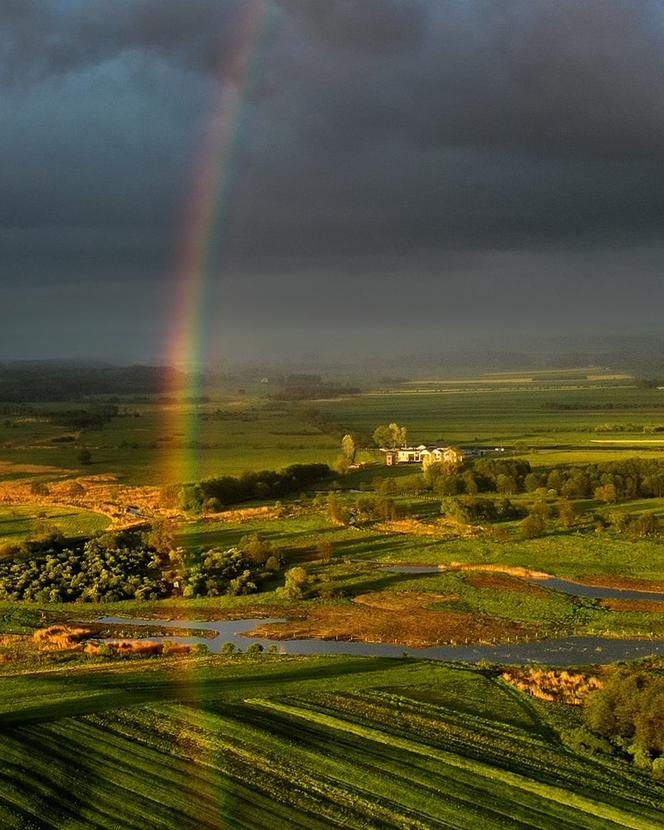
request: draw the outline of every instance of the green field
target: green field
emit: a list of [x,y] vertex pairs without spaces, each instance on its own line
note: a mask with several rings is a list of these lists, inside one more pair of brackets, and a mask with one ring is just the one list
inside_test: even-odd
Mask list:
[[[197,406],[139,405],[128,407],[133,414],[115,418],[100,429],[89,429],[75,436],[75,440],[62,443],[61,438],[72,433],[55,424],[18,417],[0,422],[0,479],[38,477],[45,480],[82,473],[89,475],[110,474],[129,484],[161,484],[222,474],[237,475],[246,470],[279,468],[290,464],[317,461],[332,463],[338,454],[337,442],[291,408],[254,399],[238,403],[234,400],[220,399],[214,403]],[[89,449],[94,463],[82,468],[78,457],[82,447]],[[220,408],[224,415],[223,419],[216,419],[215,414]]]
[[19,542],[26,538],[42,535],[52,532],[58,532],[68,537],[88,536],[107,527],[110,521],[99,513],[49,505],[22,505],[0,505],[0,542]]
[[[200,405],[154,404],[127,404],[122,414],[99,429],[89,429],[77,434],[38,415],[75,405],[33,405],[34,414],[8,417],[0,422],[0,479],[42,478],[47,480],[63,476],[111,474],[128,484],[160,484],[224,474],[236,475],[246,470],[275,469],[295,463],[333,462],[338,454],[338,440],[333,429],[326,432],[310,417],[313,410],[336,427],[370,436],[377,424],[394,421],[407,425],[412,442],[515,446],[535,464],[547,465],[572,461],[607,460],[628,453],[658,457],[664,453],[664,432],[643,432],[664,426],[664,390],[639,388],[626,379],[613,380],[611,375],[584,371],[580,375],[551,372],[525,379],[508,375],[459,381],[410,384],[336,400],[284,403],[261,397],[216,392],[211,401]],[[92,452],[93,464],[82,469],[78,456],[83,446]]]
[[[237,549],[249,534],[259,534],[279,560],[275,570],[256,570],[256,593],[155,599],[157,593],[117,601],[21,602],[9,590],[0,604],[0,827],[43,830],[289,828],[603,828],[649,829],[664,826],[664,786],[622,752],[595,755],[575,742],[582,707],[540,701],[501,680],[499,667],[470,667],[403,659],[261,656],[110,657],[44,646],[31,633],[49,624],[89,625],[98,636],[144,637],[147,630],[125,623],[110,627],[93,622],[104,614],[160,619],[283,617],[269,635],[356,639],[404,646],[504,642],[576,635],[622,638],[664,637],[664,614],[658,602],[615,604],[528,584],[522,569],[598,583],[641,585],[663,592],[664,552],[660,534],[638,539],[607,520],[611,513],[664,515],[664,496],[604,503],[599,496],[574,499],[575,516],[568,527],[557,514],[557,491],[538,496],[548,516],[541,536],[524,538],[521,517],[463,526],[441,513],[441,496],[417,486],[418,466],[386,469],[373,449],[361,447],[360,460],[373,462],[364,469],[323,480],[301,493],[247,503],[217,514],[175,511],[167,553],[181,547],[194,563],[211,549]],[[223,395],[197,407],[138,403],[100,428],[73,433],[37,417],[8,417],[0,426],[0,483],[6,498],[0,509],[0,541],[14,543],[59,532],[68,537],[90,535],[107,527],[110,520],[96,511],[111,495],[94,491],[95,481],[108,481],[138,501],[139,488],[305,462],[334,462],[343,431],[369,436],[378,424],[394,421],[407,425],[412,442],[503,445],[538,469],[644,456],[664,459],[657,427],[664,422],[664,392],[637,388],[626,377],[552,372],[520,378],[508,374],[456,381],[424,381],[338,400],[283,405],[260,397]],[[335,520],[327,501],[331,489],[355,516],[363,500],[378,497],[384,476],[394,492],[395,519]],[[474,566],[421,575],[385,572],[389,564]],[[82,479],[75,508],[57,504],[58,480]],[[286,571],[305,567],[307,584],[298,596],[285,594]],[[509,496],[516,510],[536,509],[536,494],[521,492]],[[39,580],[52,577],[26,558],[5,565],[11,574],[33,567]],[[114,524],[137,519],[119,510]],[[81,464],[82,448],[92,452],[92,464]]]
[[[625,447],[638,440],[639,449],[648,450],[662,446],[661,434],[644,434],[643,428],[664,424],[664,391],[624,386],[599,385],[552,388],[533,385],[530,389],[507,383],[495,388],[469,382],[465,387],[437,391],[404,389],[397,392],[380,392],[337,401],[321,402],[315,405],[325,417],[355,430],[371,433],[377,424],[395,421],[408,427],[410,439],[415,443],[478,444],[510,445],[522,441],[530,447],[591,447],[601,449],[603,440],[620,439]],[[573,408],[556,410],[548,408],[558,404]]]
[[565,745],[565,735],[578,721],[569,707],[538,703],[482,672],[425,663],[366,659],[291,659],[266,657],[255,663],[243,657],[226,662],[201,658],[150,665],[99,665],[31,673],[0,684],[0,749],[3,758],[0,817],[5,828],[227,828],[473,828],[593,828],[628,827],[648,830],[661,826],[664,788],[622,762],[580,755]]

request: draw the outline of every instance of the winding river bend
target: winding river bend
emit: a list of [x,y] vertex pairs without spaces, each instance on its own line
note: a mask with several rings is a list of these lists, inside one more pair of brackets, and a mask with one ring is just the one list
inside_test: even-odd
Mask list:
[[186,644],[205,644],[212,653],[219,653],[225,643],[229,642],[244,650],[253,643],[259,643],[265,648],[276,645],[278,653],[308,655],[343,655],[397,657],[405,656],[451,662],[477,662],[483,660],[499,663],[520,664],[544,663],[561,666],[609,662],[634,659],[651,655],[664,655],[664,640],[620,639],[580,636],[503,645],[474,645],[413,648],[392,644],[314,639],[284,640],[245,636],[259,625],[285,621],[275,618],[248,618],[235,620],[211,621],[148,619],[107,616],[99,619],[98,623],[121,624],[134,627],[145,625],[176,629],[200,630],[214,633],[213,638],[193,635],[183,636],[178,635],[149,637],[151,641],[168,641]]
[[[520,577],[529,583],[552,589],[570,595],[582,597],[604,599],[652,600],[664,602],[664,592],[657,592],[588,585],[551,576]],[[379,569],[386,572],[417,575],[430,574],[461,573],[465,569],[443,569],[436,566],[404,565],[395,565],[393,566],[383,566]],[[482,572],[474,569],[470,572]],[[491,571],[499,574],[503,571]]]

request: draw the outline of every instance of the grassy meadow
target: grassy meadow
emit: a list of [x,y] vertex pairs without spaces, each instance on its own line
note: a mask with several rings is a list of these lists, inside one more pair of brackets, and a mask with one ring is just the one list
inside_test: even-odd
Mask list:
[[[547,466],[573,461],[605,460],[630,454],[658,457],[664,450],[664,433],[650,432],[664,425],[664,390],[638,388],[630,378],[587,368],[576,372],[533,373],[527,377],[506,374],[453,381],[419,381],[338,399],[297,403],[273,401],[258,389],[243,395],[218,390],[203,404],[120,403],[122,414],[100,428],[74,432],[38,414],[86,406],[90,404],[33,404],[30,413],[9,415],[0,421],[0,481],[64,478],[97,475],[113,476],[127,485],[161,485],[181,481],[183,476],[237,475],[246,470],[275,469],[295,463],[333,462],[338,455],[338,431],[347,430],[370,436],[378,424],[393,421],[406,425],[413,443],[480,444],[514,447],[535,465]],[[92,464],[83,466],[78,459],[82,447],[91,451]],[[327,431],[321,428],[320,418],[338,428]],[[362,458],[379,460],[376,453],[367,453]]]
[[223,828],[471,828],[593,828],[626,827],[650,830],[660,826],[663,786],[620,760],[599,760],[571,749],[566,736],[579,722],[571,707],[539,702],[482,671],[411,661],[340,658],[269,658],[194,658],[148,665],[136,663],[67,666],[24,675],[0,684],[0,749],[3,759],[0,818],[6,828]]
[[[150,656],[86,651],[75,642],[60,647],[32,635],[50,624],[85,629],[84,637],[138,638],[147,633],[136,626],[96,623],[102,615],[164,619],[281,618],[262,630],[267,636],[356,640],[412,646],[500,643],[579,635],[621,638],[664,638],[664,601],[578,597],[527,581],[532,571],[598,585],[664,592],[664,546],[659,537],[637,538],[600,518],[610,512],[664,517],[664,497],[631,499],[608,505],[597,498],[573,498],[573,518],[567,526],[556,513],[557,495],[544,492],[537,503],[548,515],[542,535],[525,539],[520,518],[465,525],[441,513],[441,497],[430,492],[398,490],[421,471],[416,466],[384,467],[375,449],[360,448],[365,468],[338,475],[279,501],[265,498],[212,513],[160,508],[161,487],[186,480],[283,467],[300,462],[335,462],[344,431],[369,436],[380,423],[406,424],[411,442],[506,446],[505,458],[527,459],[536,471],[640,456],[664,461],[664,390],[637,388],[629,376],[588,369],[406,383],[345,398],[303,403],[276,403],[257,388],[245,395],[219,391],[201,406],[128,402],[100,429],[69,430],[39,415],[40,403],[0,421],[0,542],[13,544],[58,533],[75,538],[137,522],[167,519],[171,547],[195,562],[211,550],[241,549],[255,535],[279,561],[274,570],[260,573],[256,593],[98,601],[0,600],[0,826],[20,830],[288,828],[619,828],[646,830],[663,826],[664,786],[623,752],[602,755],[578,740],[582,706],[535,697],[501,678],[501,668],[366,657],[300,657],[272,654]],[[377,496],[386,476],[395,484],[394,517],[342,523],[330,508],[329,492],[352,512]],[[304,568],[304,587],[296,595],[285,592],[287,571]],[[537,507],[534,493],[519,492],[509,497],[522,514]],[[424,574],[387,572],[389,565],[432,565],[440,570]],[[645,660],[647,671],[662,674],[661,660]],[[27,547],[12,566],[35,556]],[[148,635],[174,632],[153,626]]]
[[111,521],[99,513],[63,507],[23,505],[0,505],[0,543],[19,542],[27,538],[42,535],[52,530],[56,530],[68,537],[88,536],[105,529]]

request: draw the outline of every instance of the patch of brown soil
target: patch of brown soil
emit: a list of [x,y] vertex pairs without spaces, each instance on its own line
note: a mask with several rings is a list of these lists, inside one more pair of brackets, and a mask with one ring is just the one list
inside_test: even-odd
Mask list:
[[251,635],[281,640],[314,638],[399,644],[412,647],[422,647],[449,644],[505,642],[534,636],[536,632],[519,623],[458,611],[444,611],[421,607],[422,602],[439,602],[438,596],[429,594],[425,600],[420,594],[407,609],[400,604],[403,600],[380,599],[375,595],[369,595],[369,601],[355,603],[345,606],[323,606],[313,609],[305,620],[259,625]]
[[505,590],[530,594],[542,594],[546,593],[545,589],[539,586],[528,583],[522,579],[503,572],[476,572],[468,576],[465,581],[470,585],[477,588],[496,590]]
[[525,668],[507,671],[502,673],[501,678],[525,692],[539,699],[577,705],[582,704],[587,695],[603,686],[602,682],[597,676],[572,673],[565,670],[560,671],[556,670],[530,669]]
[[588,575],[576,581],[587,585],[598,587],[619,588],[631,590],[638,590],[664,593],[664,581],[621,576]]
[[632,599],[610,598],[601,600],[601,606],[612,611],[626,611],[652,613],[664,613],[664,601],[644,599]]

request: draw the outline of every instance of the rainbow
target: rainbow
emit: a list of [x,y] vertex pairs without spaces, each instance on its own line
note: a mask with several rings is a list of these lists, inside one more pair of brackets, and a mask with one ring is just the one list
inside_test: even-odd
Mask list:
[[[230,211],[236,152],[242,137],[248,99],[259,77],[273,10],[271,0],[242,0],[235,23],[237,33],[231,48],[222,55],[199,152],[195,160],[193,177],[186,208],[178,260],[174,278],[174,297],[169,321],[164,364],[177,370],[164,391],[169,401],[162,429],[166,447],[162,475],[164,485],[199,481],[203,476],[199,447],[201,438],[201,413],[196,401],[202,390],[200,375],[208,359],[209,335],[206,324],[215,316],[210,313],[211,288],[215,281],[219,251],[223,253],[223,244]],[[227,787],[216,784],[221,757],[220,751],[209,748],[201,760],[209,770],[208,790],[199,795],[207,808],[213,807]],[[206,671],[193,664],[180,678],[186,701],[196,704],[200,699],[200,682]],[[224,814],[233,809],[232,796],[224,808]],[[195,709],[187,707],[184,711],[193,715]],[[234,84],[228,83],[228,76],[234,77]]]
[[[184,383],[172,380],[166,391],[168,397],[178,402],[167,406],[168,417],[163,436],[174,439],[175,448],[168,452],[164,478],[167,483],[195,481],[201,477],[200,454],[195,450],[200,437],[200,421],[194,401],[200,394],[200,372],[207,362],[208,339],[207,322],[210,318],[210,289],[214,282],[214,258],[223,246],[223,238],[230,208],[235,156],[241,139],[247,101],[259,76],[274,10],[270,0],[245,0],[240,5],[237,22],[237,34],[230,49],[220,56],[219,72],[214,83],[213,99],[196,162],[175,278],[173,307],[168,328],[165,364],[175,368],[185,375]],[[230,84],[227,79],[231,73],[236,82]]]

